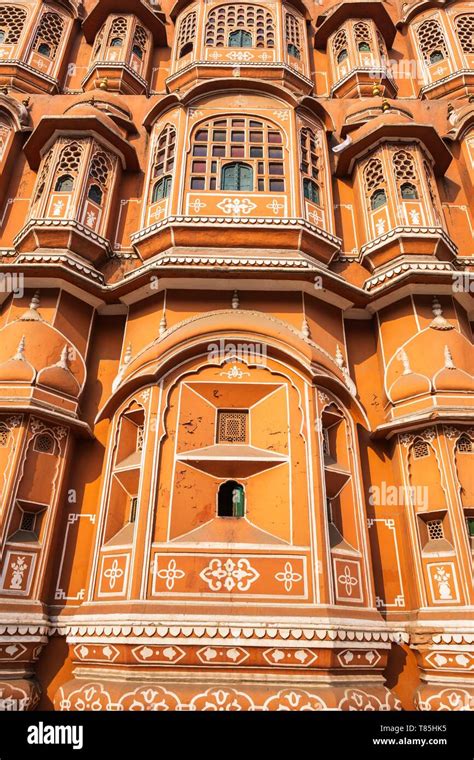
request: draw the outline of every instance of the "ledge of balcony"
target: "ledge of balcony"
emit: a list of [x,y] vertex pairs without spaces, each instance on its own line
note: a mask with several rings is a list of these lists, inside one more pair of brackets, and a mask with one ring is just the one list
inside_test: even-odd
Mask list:
[[360,258],[362,262],[369,270],[373,272],[394,260],[403,256],[416,257],[428,257],[432,256],[434,260],[447,262],[455,260],[458,248],[443,228],[435,226],[400,226],[394,228],[363,245],[360,249]]
[[237,65],[240,70],[240,74],[248,80],[255,80],[259,82],[266,81],[288,87],[296,93],[307,95],[313,91],[314,83],[306,76],[285,62],[273,61],[238,61],[195,61],[188,64],[168,77],[166,81],[167,89],[171,92],[186,89],[206,80],[216,80],[223,76],[230,78]]
[[111,247],[109,241],[74,219],[56,219],[42,218],[38,219],[32,218],[25,225],[14,239],[15,250],[19,253],[31,253],[39,249],[44,255],[45,249],[51,249],[57,253],[58,249],[72,252],[85,260],[96,265],[103,262],[111,253]]
[[132,243],[142,258],[147,260],[173,246],[201,248],[208,249],[222,245],[222,233],[226,232],[226,246],[230,248],[277,249],[291,249],[300,251],[328,265],[340,249],[341,241],[335,236],[301,218],[281,218],[206,216],[170,216],[136,233],[131,236]]

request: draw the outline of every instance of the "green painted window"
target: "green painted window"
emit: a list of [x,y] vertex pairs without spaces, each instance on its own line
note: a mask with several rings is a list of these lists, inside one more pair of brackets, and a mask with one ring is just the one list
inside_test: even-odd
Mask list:
[[249,192],[253,190],[253,170],[250,165],[243,163],[236,162],[234,163],[227,164],[222,168],[221,183],[221,189],[231,191],[245,191]]
[[307,178],[303,180],[304,197],[314,203],[319,204],[320,200],[319,188],[317,184],[313,181]]
[[171,177],[167,176],[162,178],[156,182],[153,188],[152,197],[152,203],[154,203],[169,196],[171,187]]
[[248,32],[244,30],[235,30],[229,34],[229,41],[228,43],[229,47],[249,48],[252,47],[252,35]]
[[380,189],[375,191],[372,195],[370,199],[371,209],[375,210],[385,205],[387,201],[386,192],[382,189]]

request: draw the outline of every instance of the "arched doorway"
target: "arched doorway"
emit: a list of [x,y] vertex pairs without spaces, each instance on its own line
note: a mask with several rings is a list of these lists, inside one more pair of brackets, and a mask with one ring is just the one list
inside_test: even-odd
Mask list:
[[245,500],[244,487],[235,481],[231,480],[220,485],[218,493],[218,516],[223,517],[243,517],[245,513]]

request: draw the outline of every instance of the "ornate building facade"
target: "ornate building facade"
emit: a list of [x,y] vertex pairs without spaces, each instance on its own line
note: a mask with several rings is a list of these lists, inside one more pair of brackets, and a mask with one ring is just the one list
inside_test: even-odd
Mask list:
[[471,330],[474,251],[474,10],[471,3],[446,0],[312,2],[308,0],[180,0],[151,5],[145,0],[0,0],[0,545],[0,694],[3,708],[68,710],[468,710],[474,707],[473,553],[474,549],[474,389]]

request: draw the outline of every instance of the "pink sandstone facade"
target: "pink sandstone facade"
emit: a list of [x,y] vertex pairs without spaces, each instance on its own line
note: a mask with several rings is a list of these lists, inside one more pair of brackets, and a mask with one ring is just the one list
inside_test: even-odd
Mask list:
[[307,0],[165,0],[161,6],[141,0],[0,0],[0,695],[4,708],[74,710],[470,710],[474,705],[474,642],[472,564],[474,545],[474,381],[471,343],[474,161],[474,9],[472,3],[441,0],[311,2]]

